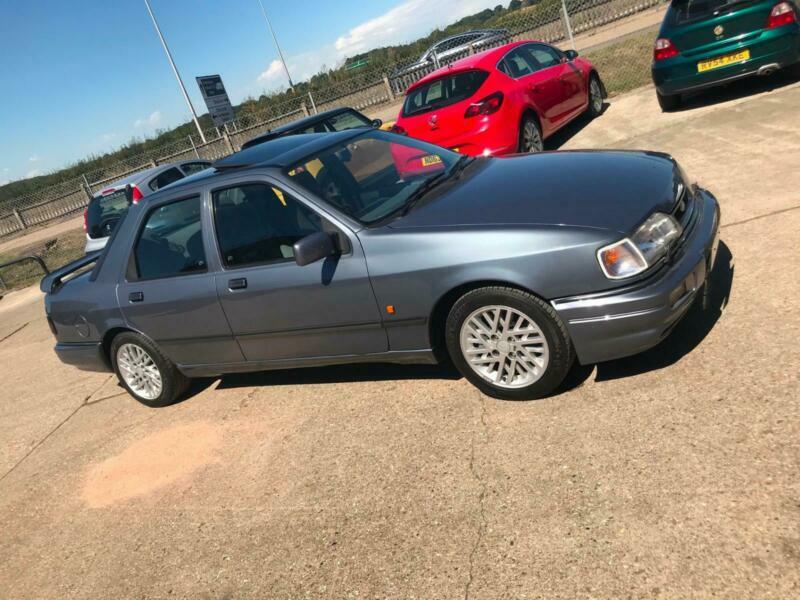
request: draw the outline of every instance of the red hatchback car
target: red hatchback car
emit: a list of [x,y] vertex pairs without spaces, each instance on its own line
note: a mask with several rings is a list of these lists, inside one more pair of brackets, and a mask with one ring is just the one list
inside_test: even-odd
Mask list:
[[410,87],[393,131],[474,156],[542,151],[544,140],[586,110],[593,117],[600,114],[606,93],[601,79],[591,62],[578,56],[574,50],[565,52],[542,42],[517,42],[477,54],[453,63],[428,75]]

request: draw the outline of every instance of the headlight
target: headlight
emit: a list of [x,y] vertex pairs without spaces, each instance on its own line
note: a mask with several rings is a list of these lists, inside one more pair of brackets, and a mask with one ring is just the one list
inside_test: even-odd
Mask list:
[[668,251],[670,244],[681,236],[683,232],[682,227],[672,216],[661,213],[654,213],[642,224],[632,236],[600,249],[597,255],[603,273],[610,279],[621,279],[631,277],[644,271],[664,257]]

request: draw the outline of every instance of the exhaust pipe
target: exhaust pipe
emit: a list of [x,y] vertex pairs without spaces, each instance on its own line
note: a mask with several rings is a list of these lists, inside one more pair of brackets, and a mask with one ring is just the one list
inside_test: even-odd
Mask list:
[[761,66],[757,71],[757,75],[761,76],[765,76],[770,75],[775,72],[779,70],[780,66],[778,63],[771,63],[766,65]]

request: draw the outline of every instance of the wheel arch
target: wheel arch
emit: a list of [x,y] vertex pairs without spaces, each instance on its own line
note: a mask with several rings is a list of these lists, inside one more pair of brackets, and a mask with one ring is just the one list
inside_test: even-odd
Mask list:
[[503,287],[515,289],[535,296],[544,302],[548,302],[544,297],[534,291],[514,282],[500,279],[482,279],[465,282],[451,288],[437,299],[430,314],[428,325],[428,333],[431,346],[437,359],[441,360],[446,358],[447,352],[444,338],[446,321],[451,309],[460,298],[471,291],[486,287]]
[[119,327],[113,327],[104,333],[101,344],[103,355],[109,368],[113,368],[113,362],[111,359],[111,346],[114,340],[119,334],[128,332],[133,333],[139,333],[128,327],[117,326]]

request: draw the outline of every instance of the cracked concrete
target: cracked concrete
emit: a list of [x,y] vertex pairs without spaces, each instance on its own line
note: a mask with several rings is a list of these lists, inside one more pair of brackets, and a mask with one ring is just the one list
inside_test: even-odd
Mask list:
[[695,308],[664,345],[641,356],[576,371],[569,391],[543,401],[514,403],[487,399],[445,368],[373,365],[246,375],[196,383],[188,400],[167,409],[149,410],[129,399],[106,374],[81,373],[56,362],[37,289],[10,294],[0,301],[0,339],[0,371],[0,584],[1,598],[191,597],[262,598],[422,598],[797,597],[800,584],[800,346],[800,213],[798,206],[800,125],[793,117],[800,102],[800,85],[759,82],[715,95],[679,114],[661,115],[651,88],[615,99],[602,118],[580,125],[556,142],[563,147],[639,147],[668,150],[721,201],[724,227],[711,307],[705,313]]

